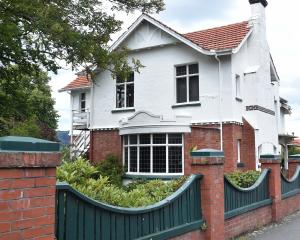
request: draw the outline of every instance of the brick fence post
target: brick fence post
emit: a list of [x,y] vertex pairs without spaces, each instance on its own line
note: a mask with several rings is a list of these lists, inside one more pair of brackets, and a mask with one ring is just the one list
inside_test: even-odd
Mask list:
[[191,171],[195,174],[200,173],[204,175],[203,179],[201,183],[201,200],[203,216],[207,224],[207,228],[205,232],[205,239],[210,240],[219,240],[224,239],[224,153],[220,151],[212,150],[203,150],[191,152],[192,161],[191,166],[192,164]]
[[272,219],[275,223],[276,222],[280,221],[282,217],[281,214],[280,208],[282,196],[281,191],[281,157],[276,155],[261,155],[260,158],[261,168],[264,169],[271,169],[269,180],[269,192],[270,196],[273,201],[272,206]]
[[38,139],[22,137],[2,137],[0,140],[0,240],[42,239],[55,239],[55,196],[56,174],[56,166],[60,164],[59,144]]
[[300,155],[291,155],[290,157],[289,155],[288,162],[288,178],[292,178],[293,177],[295,172],[297,168],[300,164]]

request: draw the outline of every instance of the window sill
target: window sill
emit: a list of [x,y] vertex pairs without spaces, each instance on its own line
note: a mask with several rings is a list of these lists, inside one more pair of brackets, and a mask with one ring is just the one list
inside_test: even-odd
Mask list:
[[242,98],[236,97],[236,99],[235,97],[236,101],[241,102],[243,102]]
[[172,105],[172,108],[189,107],[192,107],[201,106],[201,103],[199,102],[189,102],[187,103],[180,103]]
[[135,112],[135,108],[122,108],[118,109],[115,109],[111,111],[111,113],[115,113],[128,112]]
[[123,179],[162,179],[167,180],[176,179],[181,177],[185,174],[181,173],[179,173],[175,175],[167,175],[169,174],[162,175],[158,175],[152,174],[154,175],[140,174],[128,174],[130,173],[123,175]]

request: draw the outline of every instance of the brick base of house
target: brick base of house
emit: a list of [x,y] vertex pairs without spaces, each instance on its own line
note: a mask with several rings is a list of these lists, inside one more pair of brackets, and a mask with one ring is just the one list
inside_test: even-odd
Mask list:
[[[224,165],[225,173],[231,172],[237,170],[245,170],[256,169],[255,150],[255,135],[254,128],[244,119],[242,125],[236,123],[224,124],[223,129],[223,145],[225,157],[225,163]],[[184,171],[186,175],[191,175],[191,165],[190,150],[194,148],[201,149],[209,148],[212,149],[220,149],[220,133],[218,125],[193,125],[191,133],[184,133],[184,147],[185,151],[184,155],[185,163],[185,167]],[[103,160],[109,154],[113,154],[122,159],[122,138],[119,134],[119,130],[96,130],[91,132],[91,138],[90,159],[93,163],[97,163]],[[237,165],[238,153],[238,140],[242,141],[240,150],[241,154],[241,164]]]

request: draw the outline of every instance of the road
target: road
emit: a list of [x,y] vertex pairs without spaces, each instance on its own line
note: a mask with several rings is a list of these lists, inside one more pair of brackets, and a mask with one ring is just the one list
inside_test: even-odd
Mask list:
[[277,224],[271,224],[263,228],[248,234],[237,239],[244,240],[300,240],[300,211],[298,212],[285,218],[281,223]]

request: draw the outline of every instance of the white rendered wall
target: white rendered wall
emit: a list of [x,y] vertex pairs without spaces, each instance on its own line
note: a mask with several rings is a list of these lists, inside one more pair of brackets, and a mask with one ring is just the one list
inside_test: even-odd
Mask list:
[[[172,119],[177,115],[191,116],[191,122],[215,122],[219,121],[219,109],[218,88],[219,84],[218,71],[218,63],[214,57],[205,56],[186,46],[182,45],[170,45],[163,47],[140,51],[132,53],[129,57],[133,57],[139,59],[146,68],[142,68],[140,74],[135,73],[135,105],[134,103],[135,112],[144,110],[152,113],[156,115],[162,115],[168,119]],[[134,112],[129,112],[111,113],[115,108],[116,103],[115,98],[115,80],[112,79],[109,72],[102,72],[97,76],[94,88],[94,106],[93,123],[92,128],[104,128],[119,127],[119,122],[121,118],[132,116]],[[190,63],[199,63],[199,86],[201,106],[172,108],[172,105],[176,104],[175,83],[175,66]],[[223,79],[224,77],[223,99],[223,120],[235,120],[231,106],[232,96],[230,58],[222,59]]]

